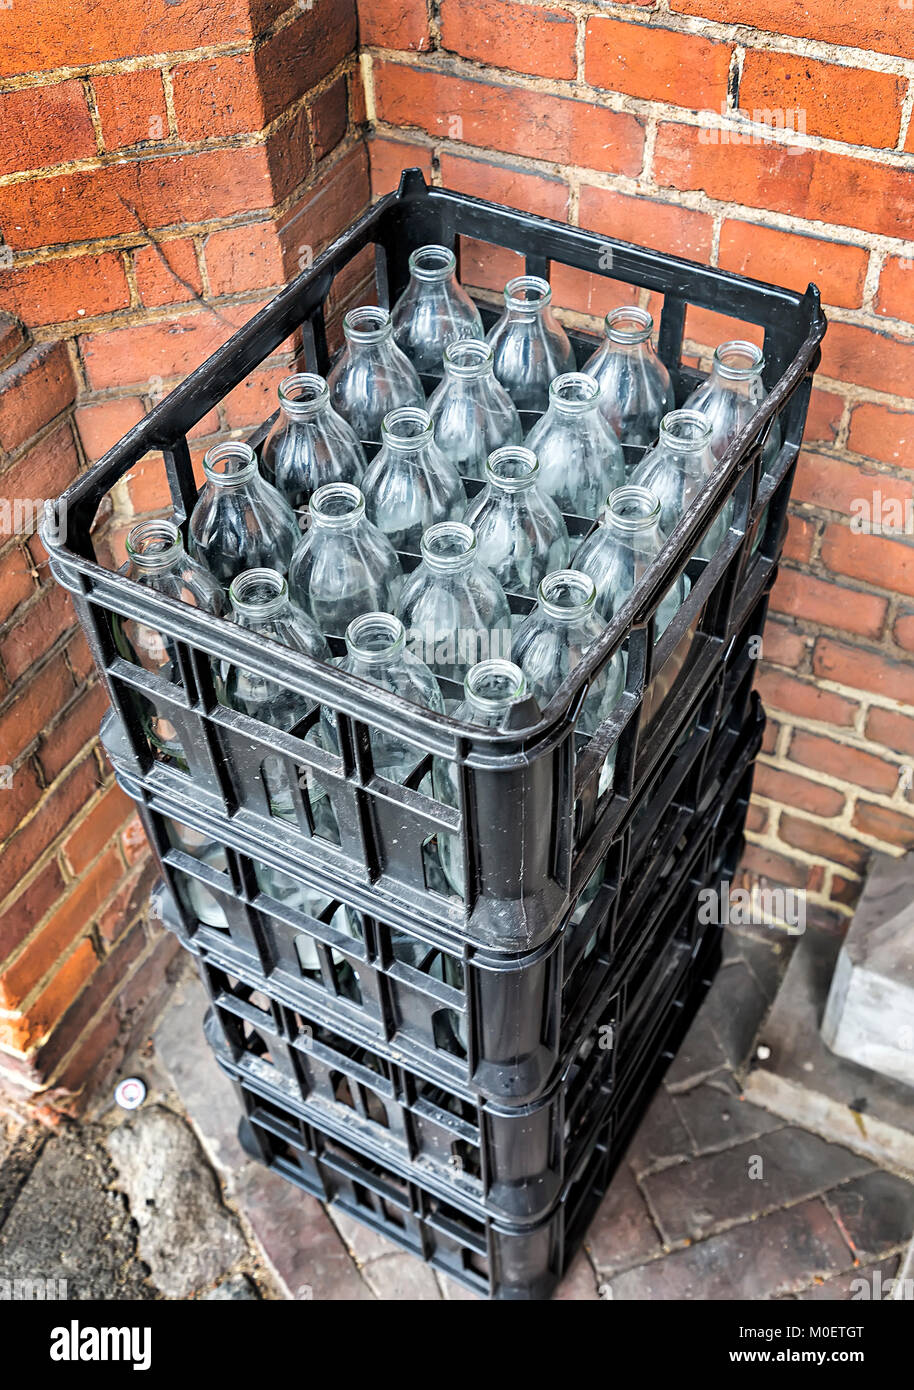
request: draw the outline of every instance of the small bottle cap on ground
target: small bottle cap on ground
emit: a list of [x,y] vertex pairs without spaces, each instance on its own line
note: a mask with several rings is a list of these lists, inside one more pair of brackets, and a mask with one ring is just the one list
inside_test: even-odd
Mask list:
[[114,1093],[115,1102],[122,1108],[129,1110],[134,1110],[142,1104],[147,1095],[147,1088],[144,1082],[138,1077],[129,1077],[122,1080],[117,1086]]

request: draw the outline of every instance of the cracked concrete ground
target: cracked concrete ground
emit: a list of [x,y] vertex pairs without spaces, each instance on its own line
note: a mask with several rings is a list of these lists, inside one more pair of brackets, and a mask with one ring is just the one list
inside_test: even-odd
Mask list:
[[[0,1278],[65,1278],[70,1297],[114,1299],[197,1299],[464,1300],[475,1296],[334,1208],[328,1208],[252,1162],[238,1146],[235,1093],[207,1051],[201,1028],[206,999],[190,971],[181,980],[151,1044],[127,1069],[144,1077],[150,1092],[141,1110],[126,1115],[105,1095],[85,1122],[48,1131],[0,1113]],[[683,1300],[881,1298],[895,1275],[914,1276],[909,1245],[914,1227],[914,1181],[743,1099],[742,1081],[787,962],[789,943],[763,931],[729,935],[723,968],[626,1155],[557,1297],[565,1301],[612,1299]]]

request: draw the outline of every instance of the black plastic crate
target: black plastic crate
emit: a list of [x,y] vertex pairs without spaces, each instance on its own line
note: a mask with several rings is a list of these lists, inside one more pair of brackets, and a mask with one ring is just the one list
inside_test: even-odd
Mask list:
[[[579,921],[569,919],[545,946],[510,957],[454,940],[448,944],[385,918],[381,905],[328,898],[319,918],[308,915],[261,888],[266,849],[242,836],[232,821],[206,827],[208,835],[225,849],[225,873],[169,844],[167,823],[175,809],[157,793],[122,782],[135,798],[169,890],[162,912],[165,922],[201,960],[224,968],[280,1003],[296,1009],[369,1048],[403,1060],[449,1088],[467,1085],[493,1100],[517,1104],[539,1096],[552,1081],[608,991],[622,981],[642,952],[650,951],[664,908],[688,876],[705,883],[721,826],[742,830],[764,721],[757,697],[750,690],[751,668],[738,678],[725,669],[714,693],[716,703],[729,688],[729,699],[708,728],[697,727],[655,791],[655,816],[637,835],[632,827],[615,842],[608,874]],[[202,889],[219,909],[219,924],[201,920],[192,895]],[[339,918],[340,907],[359,908],[359,917]]]
[[243,1079],[234,1083],[245,1114],[238,1133],[247,1153],[318,1199],[341,1209],[483,1296],[500,1300],[548,1299],[576,1253],[637,1124],[696,1013],[720,963],[720,928],[708,926],[682,961],[665,1005],[653,1015],[648,1059],[620,1097],[625,1106],[612,1105],[578,1153],[551,1211],[534,1225],[509,1222],[452,1192],[448,1200],[430,1188],[416,1164],[406,1172],[391,1164],[387,1153],[353,1145],[350,1131],[343,1140]]
[[[197,826],[222,817],[247,826],[252,838],[269,845],[284,842],[297,872],[380,902],[386,915],[509,955],[547,943],[559,930],[672,745],[701,685],[713,677],[748,613],[770,585],[784,536],[788,496],[825,324],[815,287],[800,295],[424,184],[418,171],[409,171],[397,192],[384,198],[64,494],[57,505],[57,531],[45,530],[53,573],[70,591],[125,734],[127,773],[138,779],[165,773],[182,786],[186,820]],[[328,367],[323,304],[335,276],[368,246],[374,246],[378,299],[389,304],[405,284],[410,250],[429,241],[456,246],[463,235],[525,253],[528,272],[548,276],[552,261],[600,273],[663,295],[658,344],[680,403],[700,378],[681,358],[686,307],[691,303],[763,326],[770,396],[721,460],[705,493],[676,527],[652,576],[621,609],[601,639],[541,714],[517,713],[521,727],[491,732],[433,714],[230,624],[162,597],[97,564],[91,525],[108,491],[150,452],[162,450],[177,521],[184,526],[196,498],[186,432],[291,334],[300,334],[302,366],[325,373]],[[306,740],[308,720],[288,735],[217,704],[212,677],[213,659],[247,667],[334,710],[341,732],[342,756],[324,753]],[[120,658],[112,638],[112,613],[157,626],[174,644],[180,680],[172,684]],[[588,684],[624,642],[628,656],[627,693],[611,718],[583,747],[574,724]],[[465,901],[442,895],[428,869],[427,842],[443,833],[458,836],[467,869]],[[417,768],[405,785],[392,784],[373,772],[367,733],[371,727],[384,729],[415,749]],[[157,767],[136,706],[137,696],[169,712],[185,752],[185,767]],[[268,757],[283,761],[295,793],[294,823],[272,820],[260,770]],[[463,806],[449,809],[420,789],[432,754],[459,763]],[[655,644],[654,611],[676,575],[688,566],[694,583],[683,610]],[[338,828],[338,845],[316,833],[307,784],[316,778],[329,790]],[[736,504],[727,540],[710,562],[688,560],[731,496]],[[776,466],[762,473],[760,443],[777,415],[784,441]],[[616,747],[614,788],[597,794],[605,755]],[[593,338],[571,333],[579,363],[592,351]],[[512,834],[504,834],[505,807],[516,815]],[[512,605],[521,612],[531,601],[516,595]]]

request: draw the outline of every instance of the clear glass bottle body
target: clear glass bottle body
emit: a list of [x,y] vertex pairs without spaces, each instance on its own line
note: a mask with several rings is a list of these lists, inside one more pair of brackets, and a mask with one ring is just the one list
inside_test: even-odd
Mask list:
[[[685,408],[705,414],[712,424],[711,449],[716,458],[720,458],[732,441],[752,417],[767,395],[762,378],[764,360],[761,350],[751,342],[731,341],[719,345],[714,354],[712,370],[708,379],[693,391],[685,403]],[[778,421],[774,420],[763,445],[763,467],[768,470],[776,459],[780,448],[780,430]]]
[[[290,600],[287,582],[277,571],[259,568],[237,576],[230,588],[233,622],[265,638],[322,661],[330,662],[331,654],[325,639],[308,616]],[[313,701],[246,668],[235,665],[223,672],[223,699],[226,704],[277,729],[290,732],[313,707]],[[266,757],[263,773],[272,815],[291,820],[295,818],[293,796],[286,764],[280,758]]]
[[354,431],[332,407],[327,382],[318,374],[298,373],[285,378],[279,385],[280,412],[264,443],[261,456],[261,471],[296,512],[306,508],[313,492],[320,486],[334,482],[359,483],[366,465],[364,451]]
[[343,326],[345,345],[327,377],[333,407],[351,427],[361,442],[379,442],[382,422],[385,415],[401,406],[425,406],[425,395],[416,370],[394,341],[390,313],[385,309],[374,306],[362,306],[349,310],[344,317]]
[[366,472],[361,484],[368,519],[388,538],[395,550],[418,553],[423,531],[437,523],[462,517],[466,504],[466,493],[458,472],[437,447],[430,415],[419,407],[402,407],[386,415],[381,428],[382,446]]
[[551,308],[552,292],[548,282],[540,277],[523,275],[512,279],[505,285],[505,312],[486,337],[493,350],[495,374],[519,410],[543,412],[548,406],[550,382],[557,376],[574,370],[575,362],[573,350],[566,334]]
[[549,409],[533,426],[524,443],[535,453],[539,462],[539,489],[551,496],[562,513],[592,518],[598,515],[610,491],[622,484],[625,472],[623,451],[601,412],[601,391],[598,383],[587,374],[572,372],[556,377],[548,387]]
[[474,532],[466,524],[447,522],[428,528],[421,541],[422,563],[405,581],[396,611],[407,632],[409,648],[419,654],[436,676],[462,682],[470,667],[496,653],[510,653],[511,637],[511,616],[504,590],[496,578],[479,562]]
[[351,621],[363,613],[394,608],[403,578],[399,560],[388,539],[366,518],[364,495],[353,484],[326,484],[311,496],[310,525],[297,550],[290,569],[290,590],[294,599],[324,634],[343,635]]
[[[514,705],[527,696],[527,684],[522,670],[515,664],[503,659],[487,659],[473,666],[464,677],[464,700],[455,710],[454,719],[488,728],[503,727]],[[464,896],[464,874],[461,841],[453,834],[438,835],[438,856],[448,884],[460,896]],[[460,805],[457,765],[442,758],[435,758],[432,767],[432,784],[435,797],[448,807],[456,808]]]
[[[625,602],[628,596],[642,581],[656,560],[665,542],[660,526],[661,507],[658,498],[646,489],[629,484],[610,493],[599,525],[580,545],[573,558],[574,568],[590,576],[596,586],[596,610],[607,623]],[[680,574],[657,609],[655,624],[656,641],[672,620],[687,595],[687,579]]]
[[433,421],[436,443],[443,454],[462,476],[483,479],[488,455],[501,446],[521,443],[523,431],[517,408],[494,374],[494,354],[490,345],[481,339],[464,338],[448,345],[444,354],[444,378],[429,398],[428,409]]
[[567,564],[570,546],[564,518],[553,500],[538,489],[539,466],[535,453],[522,446],[505,446],[490,454],[486,467],[487,487],[469,503],[463,520],[474,530],[479,558],[508,592],[533,594],[546,574]]
[[[444,713],[444,701],[436,679],[424,662],[407,649],[405,629],[399,619],[389,613],[375,612],[363,615],[352,622],[346,630],[347,654],[336,662],[340,669],[357,676],[424,708],[440,713]],[[421,760],[422,754],[401,739],[380,729],[371,729],[370,744],[375,771],[389,780],[402,782]],[[331,752],[340,753],[335,717],[326,705],[321,711],[322,742]]]
[[[176,872],[175,879],[178,895],[183,905],[199,922],[218,930],[227,931],[229,926],[224,907],[216,893],[205,883],[189,874]],[[162,817],[168,839],[173,846],[195,859],[220,873],[226,873],[228,868],[225,846],[205,837],[202,833],[168,817]]]
[[444,348],[455,339],[481,337],[483,332],[480,314],[457,278],[455,254],[445,246],[427,245],[412,252],[409,258],[410,280],[391,311],[394,340],[420,374],[441,376]]
[[230,441],[213,446],[206,454],[203,461],[205,480],[187,527],[192,555],[209,569],[226,589],[237,574],[252,568],[271,568],[285,574],[300,536],[295,514],[285,499],[259,475],[256,456],[250,446],[241,441]]
[[[130,531],[126,539],[127,560],[120,572],[140,585],[218,616],[224,613],[226,607],[224,593],[216,578],[206,569],[188,556],[178,527],[168,519],[153,519],[139,524]],[[124,658],[170,681],[178,680],[175,642],[169,635],[143,622],[114,614],[111,619],[116,647]],[[139,703],[140,715],[146,733],[155,749],[166,757],[184,761],[184,752],[169,717],[144,701]]]
[[[596,588],[590,576],[574,570],[562,570],[546,576],[539,586],[537,607],[516,630],[512,649],[513,659],[523,670],[531,693],[545,706],[565,679],[580,663],[588,649],[604,631],[606,624],[596,611]],[[577,728],[579,733],[590,734],[608,717],[624,691],[624,662],[618,651],[592,683],[583,705]]]
[[606,315],[603,342],[585,364],[583,371],[598,381],[602,389],[601,410],[619,442],[626,445],[648,447],[657,440],[661,419],[676,406],[669,372],[656,353],[652,344],[653,318],[647,311],[635,306],[619,306]]
[[[669,536],[676,525],[705,486],[716,464],[710,445],[711,425],[707,417],[698,412],[684,409],[671,412],[662,420],[659,441],[645,456],[632,477],[632,483],[648,490],[656,496],[661,506],[660,527],[665,537]],[[733,502],[729,502],[713,524],[696,552],[702,558],[709,559],[725,540]]]

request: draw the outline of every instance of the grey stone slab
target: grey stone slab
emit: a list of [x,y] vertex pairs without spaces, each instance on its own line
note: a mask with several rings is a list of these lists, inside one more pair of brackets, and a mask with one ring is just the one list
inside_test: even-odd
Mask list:
[[764,1213],[804,1200],[868,1171],[870,1164],[859,1156],[795,1127],[784,1127],[721,1152],[698,1157],[692,1162],[646,1176],[641,1183],[651,1210],[666,1243],[699,1238],[724,1225],[751,1220]]
[[728,1064],[735,1069],[743,1066],[751,1053],[754,1040],[768,1007],[768,1001],[750,970],[744,961],[733,963],[720,971],[711,988],[701,1010],[705,1023],[709,1024],[721,1044]]
[[48,1137],[49,1131],[39,1124],[27,1124],[19,1117],[11,1113],[0,1112],[0,1224],[1,1228],[38,1158],[42,1148]]
[[332,1205],[328,1210],[328,1215],[339,1233],[341,1239],[359,1264],[363,1264],[370,1260],[384,1256],[400,1253],[400,1247],[380,1233],[358,1221],[347,1213]]
[[668,1090],[674,1093],[682,1089],[688,1089],[728,1065],[727,1055],[712,1026],[711,1021],[703,1005],[664,1078],[664,1083]]
[[876,1170],[825,1194],[827,1204],[858,1258],[876,1258],[906,1245],[914,1232],[914,1184],[887,1172]]
[[386,1301],[440,1301],[442,1296],[433,1270],[419,1258],[406,1252],[400,1252],[373,1260],[364,1266],[363,1273],[365,1279],[378,1299]]
[[232,1084],[219,1067],[202,1033],[203,1017],[208,1004],[208,995],[195,972],[182,979],[154,1034],[154,1048],[197,1131],[207,1155],[223,1176],[230,1175],[249,1162],[236,1137],[240,1112],[238,1099]]
[[857,1268],[834,1278],[821,1281],[795,1293],[792,1297],[802,1301],[884,1301],[889,1295],[889,1281],[893,1279],[899,1262],[897,1257],[891,1257],[882,1261]]
[[586,1235],[585,1244],[596,1267],[601,1272],[613,1272],[633,1266],[662,1253],[663,1248],[657,1231],[630,1167],[624,1161],[617,1171]]
[[614,1300],[672,1300],[705,1301],[766,1300],[808,1286],[814,1278],[834,1275],[845,1269],[850,1258],[845,1244],[822,1201],[814,1200],[742,1225],[611,1278],[607,1289]]
[[373,1296],[323,1207],[318,1201],[268,1169],[249,1162],[239,1173],[235,1185],[236,1201],[259,1244],[266,1260],[287,1296],[297,1300],[361,1301]]
[[872,1157],[878,1163],[914,1173],[914,1111],[912,1089],[835,1055],[824,1044],[819,1029],[840,942],[830,934],[810,928],[799,938],[774,1005],[759,1036],[769,1050],[767,1057],[758,1060],[745,1081],[746,1097],[787,1119],[805,1126]]
[[135,1112],[107,1136],[106,1145],[117,1171],[117,1187],[126,1194],[130,1210],[139,1230],[139,1250],[157,1287],[169,1298],[182,1298],[214,1282],[249,1252],[236,1220],[223,1203],[215,1178],[187,1121],[164,1107],[155,1105]]
[[739,942],[742,958],[759,986],[768,1004],[773,1001],[788,966],[797,938],[792,936],[782,939],[778,938],[768,938],[760,940],[750,937],[740,936],[736,938]]
[[437,1270],[436,1275],[443,1299],[447,1301],[482,1301],[481,1296],[457,1281]]
[[158,1296],[137,1254],[136,1234],[124,1198],[110,1188],[113,1172],[102,1147],[76,1130],[65,1126],[48,1138],[15,1200],[0,1233],[0,1278],[66,1281],[66,1297],[73,1300],[149,1300]]
[[201,1295],[199,1301],[259,1301],[259,1293],[253,1282],[244,1274],[230,1276],[215,1288]]
[[691,1155],[692,1151],[690,1136],[669,1093],[662,1086],[656,1093],[638,1129],[626,1155],[626,1160],[637,1174],[661,1166]]
[[692,1140],[695,1153],[704,1153],[730,1147],[783,1126],[782,1120],[745,1100],[739,1088],[729,1077],[705,1083],[675,1097],[675,1105],[681,1119]]

